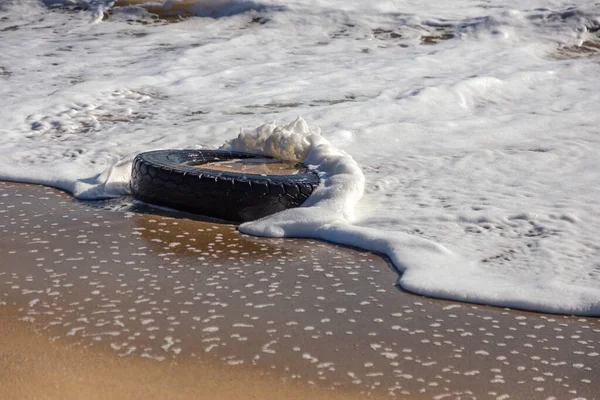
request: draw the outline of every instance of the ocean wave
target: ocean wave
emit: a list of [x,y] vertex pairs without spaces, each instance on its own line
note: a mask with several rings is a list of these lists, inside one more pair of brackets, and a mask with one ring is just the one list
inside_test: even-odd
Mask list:
[[557,11],[546,9],[538,9],[531,11],[510,10],[490,15],[476,17],[459,21],[430,19],[423,21],[423,26],[429,27],[439,30],[446,30],[454,33],[462,38],[488,36],[517,37],[525,40],[530,39],[533,35],[550,39],[563,40],[567,38],[580,37],[591,31],[597,31],[600,26],[600,13],[597,8],[578,8],[572,7],[565,10]]
[[261,11],[266,9],[267,5],[251,0],[168,0],[160,1],[138,0],[41,0],[46,7],[53,8],[62,8],[87,10],[94,15],[98,15],[107,12],[113,8],[132,8],[130,9],[140,8],[146,10],[151,14],[166,18],[195,16],[216,18],[227,17],[252,11]]

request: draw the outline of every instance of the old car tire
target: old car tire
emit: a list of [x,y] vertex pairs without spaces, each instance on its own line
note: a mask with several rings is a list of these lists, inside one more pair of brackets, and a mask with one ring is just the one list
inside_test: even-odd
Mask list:
[[239,222],[257,219],[283,210],[301,205],[311,194],[318,185],[319,179],[317,174],[307,169],[295,175],[261,175],[224,171],[201,167],[206,163],[236,159],[267,158],[263,155],[217,150],[160,150],[138,154],[133,163],[131,183],[133,197],[146,202],[201,214],[216,218]]

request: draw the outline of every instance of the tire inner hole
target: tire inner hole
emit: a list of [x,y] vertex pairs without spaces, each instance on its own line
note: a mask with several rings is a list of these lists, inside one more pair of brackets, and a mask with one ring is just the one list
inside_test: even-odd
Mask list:
[[287,161],[269,158],[248,158],[246,159],[231,159],[220,161],[215,161],[208,163],[190,163],[188,165],[200,168],[206,168],[214,170],[249,174],[264,175],[295,175],[309,171],[303,164]]

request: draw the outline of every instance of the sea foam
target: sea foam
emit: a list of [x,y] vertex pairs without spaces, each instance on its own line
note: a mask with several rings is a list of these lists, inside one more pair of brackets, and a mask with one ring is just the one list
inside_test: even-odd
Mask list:
[[289,160],[302,162],[311,169],[318,171],[321,181],[319,186],[301,207],[283,211],[256,221],[247,222],[238,227],[242,233],[259,236],[316,238],[387,255],[400,274],[398,284],[407,290],[424,295],[495,305],[559,313],[600,314],[600,289],[564,285],[552,278],[533,282],[521,282],[513,287],[515,277],[502,275],[485,269],[482,264],[449,250],[441,244],[403,232],[380,230],[353,224],[354,209],[363,195],[365,178],[356,161],[345,152],[333,146],[315,130],[311,130],[301,117],[287,125],[265,124],[254,130],[245,130],[222,147],[227,149],[263,154]]

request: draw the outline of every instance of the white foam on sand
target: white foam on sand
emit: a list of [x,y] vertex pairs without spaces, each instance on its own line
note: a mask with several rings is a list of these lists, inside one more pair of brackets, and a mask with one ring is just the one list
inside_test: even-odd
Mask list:
[[238,227],[242,233],[259,236],[316,238],[387,255],[401,274],[398,282],[404,289],[423,295],[494,305],[558,313],[576,313],[596,315],[600,314],[600,290],[596,288],[577,287],[561,282],[559,276],[543,277],[537,281],[522,282],[519,275],[507,275],[484,266],[484,264],[460,255],[435,242],[402,232],[381,230],[352,224],[354,209],[363,195],[365,178],[355,160],[345,152],[334,147],[316,131],[312,131],[301,117],[287,125],[264,124],[255,130],[246,130],[223,147],[232,150],[263,154],[293,161],[300,161],[310,168],[318,171],[321,181],[319,186],[301,207],[287,210],[259,220],[245,223]]

